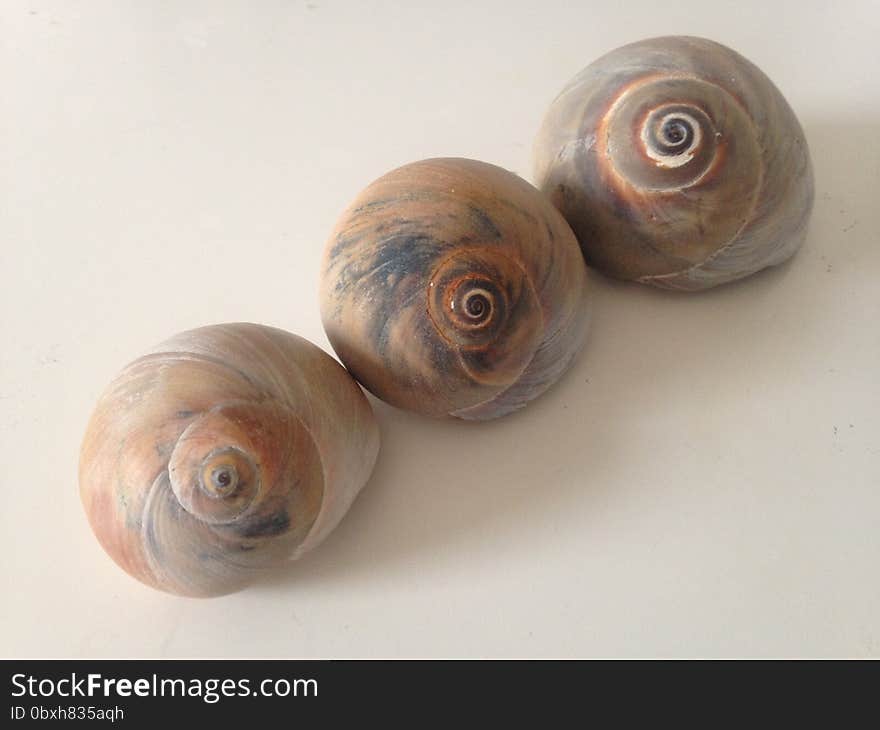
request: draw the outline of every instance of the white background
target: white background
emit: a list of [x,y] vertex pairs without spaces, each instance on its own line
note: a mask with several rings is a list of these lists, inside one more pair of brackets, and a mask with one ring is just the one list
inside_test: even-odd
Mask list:
[[[880,655],[880,52],[877,2],[434,2],[50,2],[4,0],[0,14],[0,322],[1,654],[7,656],[553,656]],[[116,568],[94,540],[79,504],[75,474],[82,431],[99,392],[124,364],[175,331],[213,322],[254,321],[284,327],[328,348],[317,311],[317,276],[323,244],[342,208],[373,178],[409,160],[442,155],[478,157],[530,176],[530,145],[546,107],[568,78],[601,53],[642,37],[675,33],[703,35],[732,46],[762,67],[783,91],[804,124],[815,167],[818,194],[807,244],[788,266],[700,295],[677,295],[593,277],[595,322],[587,348],[563,382],[520,414],[486,425],[431,421],[376,404],[384,442],[375,475],[337,531],[319,550],[270,580],[234,596],[206,601],[175,598],[145,588]]]

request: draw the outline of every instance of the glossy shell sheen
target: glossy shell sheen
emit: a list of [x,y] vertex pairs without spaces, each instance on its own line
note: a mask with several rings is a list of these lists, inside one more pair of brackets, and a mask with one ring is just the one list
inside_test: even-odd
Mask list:
[[318,544],[338,523],[371,473],[379,445],[377,425],[366,397],[341,365],[308,341],[278,329],[250,324],[228,324],[182,332],[126,367],[103,394],[87,427],[80,458],[80,493],[88,519],[101,545],[123,569],[146,584],[168,592],[196,596],[218,595],[238,590],[271,567],[298,556]]
[[759,68],[735,52],[712,41],[689,37],[666,37],[642,41],[612,51],[580,72],[550,106],[535,145],[535,184],[549,196],[574,229],[588,262],[613,277],[692,291],[735,280],[788,259],[803,242],[814,197],[813,175],[807,147],[800,124],[780,92]]
[[343,215],[329,241],[323,262],[321,304],[325,330],[339,357],[356,378],[376,396],[396,406],[434,416],[450,415],[466,419],[490,419],[522,407],[560,377],[584,342],[586,326],[586,268],[572,231],[546,198],[518,176],[487,163],[463,159],[435,159],[412,163],[387,174],[366,188]]

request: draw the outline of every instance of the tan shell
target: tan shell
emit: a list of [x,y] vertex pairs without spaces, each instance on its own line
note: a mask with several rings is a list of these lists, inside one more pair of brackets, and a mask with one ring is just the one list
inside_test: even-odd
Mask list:
[[307,340],[277,329],[251,324],[229,324],[206,327],[178,334],[126,367],[101,396],[86,432],[80,458],[80,494],[90,523],[101,545],[122,568],[149,586],[181,595],[210,596],[233,592],[255,579],[263,570],[298,556],[317,545],[338,523],[369,476],[376,459],[379,441],[377,424],[365,395],[340,365]]
[[700,289],[735,280],[790,258],[804,240],[814,194],[812,169],[804,134],[791,108],[767,76],[742,56],[712,41],[689,37],[665,37],[641,41],[610,52],[577,74],[551,105],[535,144],[535,184],[548,194],[576,232],[588,263],[611,276],[677,289]]
[[367,187],[343,215],[326,246],[321,285],[321,308],[326,333],[342,362],[365,387],[390,404],[433,416],[450,415],[466,419],[490,419],[520,408],[558,379],[582,345],[585,335],[586,270],[575,237],[561,216],[537,190],[516,175],[487,163],[463,159],[431,159],[410,164],[390,172]]

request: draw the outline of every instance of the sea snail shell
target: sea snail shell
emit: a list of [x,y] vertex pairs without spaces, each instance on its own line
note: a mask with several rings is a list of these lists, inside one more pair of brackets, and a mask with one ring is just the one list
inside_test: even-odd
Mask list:
[[371,473],[377,454],[380,437],[372,411],[361,389],[333,359],[308,341],[278,329],[251,324],[228,324],[201,328],[176,335],[128,366],[114,380],[99,401],[87,429],[80,459],[80,493],[89,521],[101,545],[122,568],[146,584],[171,593],[196,596],[222,595],[242,588],[265,569],[300,555],[319,543],[338,523]]
[[429,415],[485,420],[516,410],[556,381],[581,347],[585,334],[586,269],[573,233],[557,211],[536,189],[514,174],[485,162],[455,158],[422,160],[394,170],[369,185],[343,215],[329,241],[324,258],[321,291],[322,318],[330,342],[349,371],[376,396],[396,406]]
[[788,259],[803,242],[814,195],[812,167],[803,131],[786,100],[760,69],[734,51],[711,41],[692,37],[667,37],[641,41],[607,53],[574,77],[550,107],[535,145],[535,180],[568,220],[578,237],[588,263],[614,277],[671,288],[696,290],[735,280]]

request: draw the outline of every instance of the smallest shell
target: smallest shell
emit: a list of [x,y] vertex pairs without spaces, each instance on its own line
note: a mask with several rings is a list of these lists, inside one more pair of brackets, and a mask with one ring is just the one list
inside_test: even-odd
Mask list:
[[493,165],[467,159],[434,159],[413,163],[392,171],[367,187],[343,215],[327,244],[321,280],[321,312],[328,338],[347,369],[376,396],[396,406],[429,415],[485,420],[519,409],[558,379],[583,344],[586,331],[586,269],[572,230],[544,196],[518,176]]

